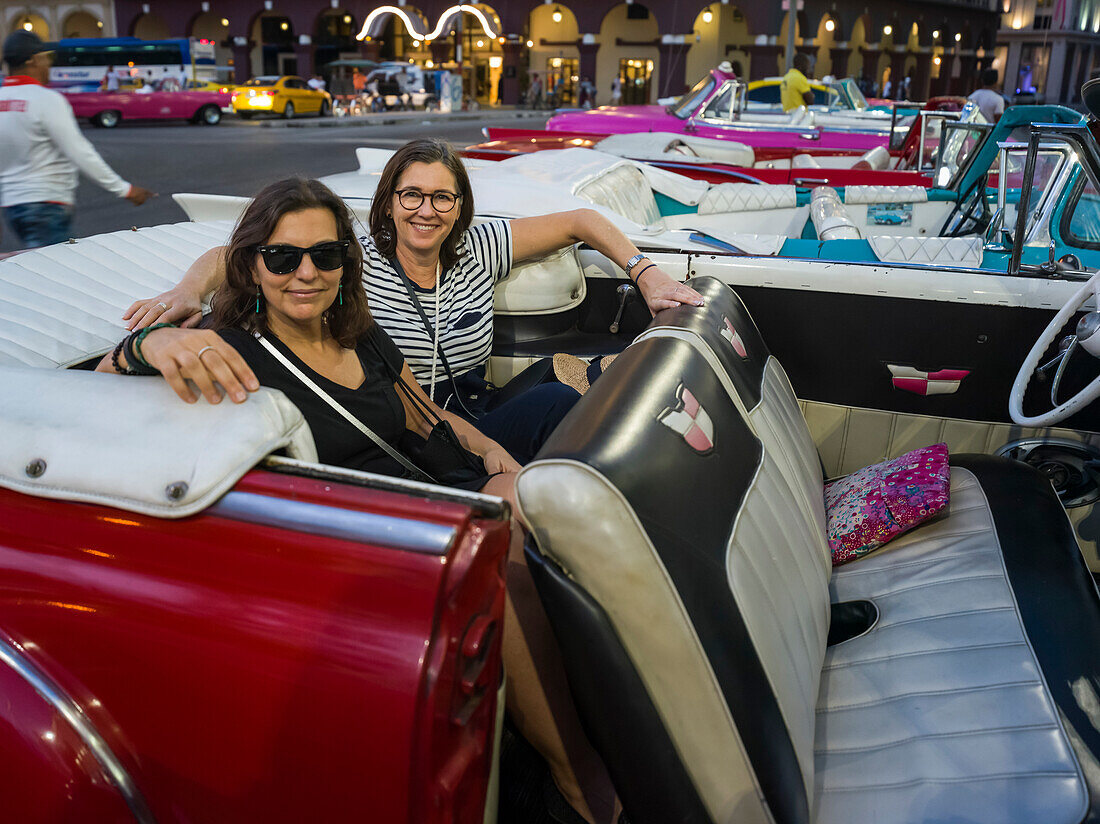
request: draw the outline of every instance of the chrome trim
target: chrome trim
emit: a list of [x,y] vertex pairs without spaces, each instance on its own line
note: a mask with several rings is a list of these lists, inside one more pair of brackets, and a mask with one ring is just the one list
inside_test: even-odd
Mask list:
[[66,693],[28,657],[23,649],[8,637],[0,637],[0,660],[33,687],[37,694],[63,716],[95,758],[110,782],[123,798],[135,819],[142,824],[155,824],[155,819],[132,778],[76,701]]
[[252,523],[279,527],[293,531],[433,555],[445,555],[454,543],[457,533],[456,527],[392,516],[346,509],[320,504],[292,500],[254,493],[231,491],[206,512],[211,515]]
[[301,475],[318,479],[336,481],[362,487],[405,493],[434,500],[448,501],[468,506],[481,516],[505,520],[511,517],[510,507],[504,499],[487,494],[431,484],[318,463],[312,463],[280,456],[270,456],[263,461],[264,468],[283,473]]

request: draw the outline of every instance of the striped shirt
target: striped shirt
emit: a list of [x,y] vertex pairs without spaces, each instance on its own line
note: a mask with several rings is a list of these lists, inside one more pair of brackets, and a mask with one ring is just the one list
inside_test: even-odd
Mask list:
[[[509,221],[494,220],[478,224],[467,230],[458,248],[459,259],[451,269],[442,273],[435,289],[422,289],[414,283],[413,288],[431,323],[435,326],[438,300],[439,344],[456,376],[488,362],[493,340],[493,297],[495,284],[507,276],[512,264],[512,237]],[[403,354],[417,380],[427,391],[432,381],[433,342],[396,269],[378,250],[370,236],[361,238],[364,249],[364,284],[372,316],[389,335]],[[435,372],[436,394],[439,398],[440,384],[451,389],[441,360],[437,359]]]

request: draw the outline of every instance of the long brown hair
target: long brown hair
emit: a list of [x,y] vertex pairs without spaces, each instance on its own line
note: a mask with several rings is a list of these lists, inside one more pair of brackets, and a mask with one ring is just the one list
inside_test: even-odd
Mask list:
[[257,312],[257,287],[252,278],[259,246],[267,242],[283,215],[321,207],[331,212],[336,222],[338,239],[350,241],[340,281],[342,287],[342,306],[335,301],[323,315],[330,335],[346,348],[352,348],[373,323],[362,283],[363,254],[353,229],[351,216],[345,203],[318,180],[290,177],[268,185],[251,201],[235,227],[225,252],[226,278],[212,298],[212,311],[205,325],[211,329],[236,328],[251,332],[268,332],[266,311]]
[[453,174],[460,199],[458,206],[459,214],[451,231],[445,239],[440,250],[440,261],[443,269],[448,271],[457,261],[463,236],[472,223],[474,206],[471,187],[467,173],[461,159],[448,143],[435,138],[424,138],[410,141],[397,150],[383,169],[374,196],[369,217],[370,231],[376,247],[383,256],[391,259],[396,253],[396,231],[393,219],[388,213],[399,181],[405,170],[413,163],[441,163]]

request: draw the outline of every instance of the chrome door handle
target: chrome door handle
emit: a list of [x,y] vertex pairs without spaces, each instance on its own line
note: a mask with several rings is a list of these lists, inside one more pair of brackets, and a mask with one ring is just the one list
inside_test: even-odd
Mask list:
[[617,334],[619,330],[622,316],[627,302],[637,292],[633,284],[622,284],[616,290],[619,297],[618,307],[613,321],[609,327],[609,332],[613,334]]

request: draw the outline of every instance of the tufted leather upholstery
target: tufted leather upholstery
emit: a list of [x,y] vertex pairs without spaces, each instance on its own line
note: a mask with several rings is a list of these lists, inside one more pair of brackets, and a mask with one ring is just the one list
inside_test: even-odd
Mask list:
[[848,204],[897,203],[927,202],[927,188],[920,186],[902,186],[852,185],[845,187],[844,202]]
[[884,236],[873,236],[868,239],[872,250],[878,259],[885,262],[923,263],[950,266],[977,267],[982,263],[983,243],[981,236],[953,237],[902,236],[898,237]]
[[[1018,563],[1040,552],[1054,564],[1069,535],[1063,510],[1061,530],[1012,548],[1017,571],[1010,574],[1002,541],[1021,526],[999,532],[983,488],[966,469],[954,470],[950,512],[886,548],[834,572],[829,590],[832,601],[863,599],[878,605],[878,624],[824,651],[826,584],[832,571],[824,544],[820,465],[790,386],[739,300],[714,278],[690,282],[707,300],[704,308],[683,307],[663,313],[591,389],[517,481],[518,498],[538,544],[528,548],[528,560],[563,645],[570,681],[588,731],[607,762],[633,821],[842,823],[854,821],[1081,822],[1089,812],[1085,779],[1060,717],[1072,678],[1058,669],[1052,688],[1039,666],[1063,666],[1057,651],[1034,652],[1024,615],[1035,617],[1033,592],[1018,595],[1036,576]],[[1015,513],[1031,501],[1018,485],[999,494]],[[1085,569],[1086,613],[1100,617],[1100,603]],[[1073,745],[1092,760],[1099,748],[1078,738],[1095,735],[1078,726]],[[1061,511],[1053,492],[1031,492],[1043,498],[1035,513]],[[1068,672],[1089,672],[1091,653],[1078,653]],[[806,738],[809,707],[799,705],[815,694],[813,734]],[[1010,463],[1005,471],[1038,482],[1030,469]],[[687,386],[693,403],[673,400]]]
[[797,204],[796,186],[779,184],[774,185],[726,182],[714,185],[705,193],[699,202],[698,211],[700,215],[719,213],[787,208],[794,208]]
[[643,226],[655,225],[661,223],[661,215],[649,185],[641,171],[633,165],[624,161],[611,167],[577,189],[575,195],[589,202],[605,207]]

